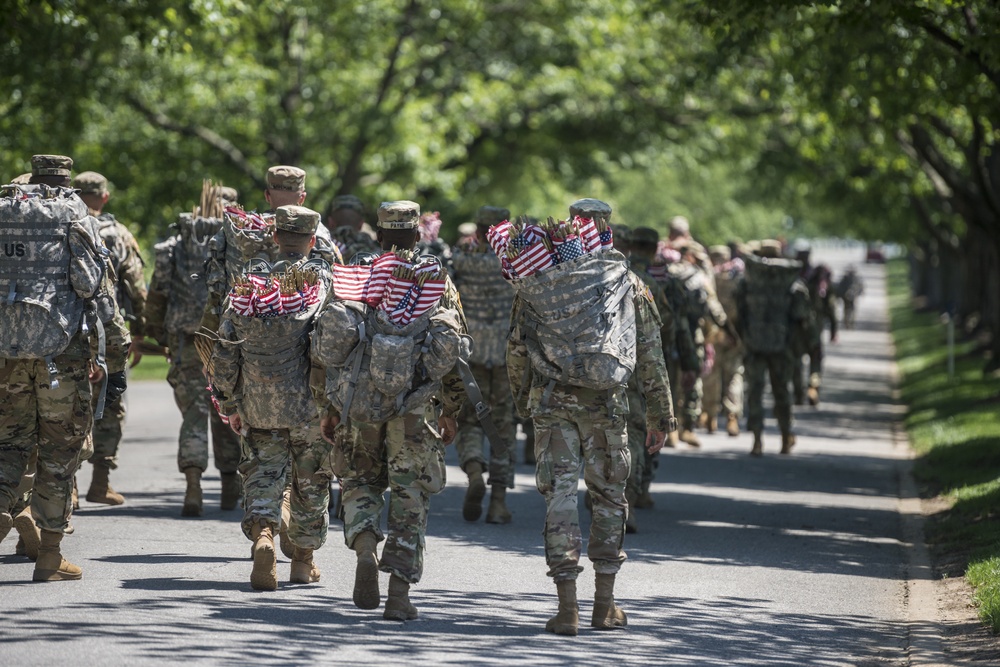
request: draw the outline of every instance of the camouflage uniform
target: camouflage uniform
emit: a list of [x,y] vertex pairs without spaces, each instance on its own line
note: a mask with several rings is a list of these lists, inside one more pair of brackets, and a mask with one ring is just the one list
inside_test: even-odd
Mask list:
[[[363,219],[366,210],[360,199],[352,195],[342,195],[335,198],[326,221],[333,241],[337,246],[346,262],[350,263],[353,257],[359,253],[368,253],[381,254],[382,250],[376,239],[376,232]],[[348,214],[360,225],[360,228],[337,222],[338,211]]]
[[[720,408],[724,408],[727,421],[738,421],[743,415],[743,352],[741,343],[734,340],[725,330],[715,329],[709,342],[714,346],[714,365],[704,380],[704,390],[703,409],[708,421],[709,430],[714,431]],[[743,275],[743,260],[737,259],[716,266],[716,287],[719,301],[722,305],[729,321],[735,322],[737,317],[736,308],[736,288]]]
[[[534,420],[536,459],[536,486],[545,498],[547,508],[544,537],[548,575],[556,580],[575,579],[583,568],[579,566],[582,544],[577,505],[577,490],[581,464],[593,508],[593,515],[587,554],[599,574],[616,574],[627,556],[622,548],[626,515],[629,510],[624,491],[630,472],[627,424],[629,408],[624,386],[608,390],[596,390],[555,383],[545,406],[542,399],[551,380],[532,370],[525,341],[520,298],[516,296],[506,358],[511,387],[519,414]],[[636,370],[646,401],[647,428],[664,432],[675,429],[672,402],[660,340],[661,323],[649,289],[631,272],[628,277],[632,284],[637,346]]]
[[833,298],[833,287],[829,268],[821,264],[810,267],[807,262],[803,269],[802,278],[808,290],[809,302],[809,314],[801,335],[793,342],[793,350],[794,354],[792,376],[796,403],[801,404],[803,395],[803,355],[809,355],[809,372],[808,383],[810,404],[816,404],[821,383],[823,348],[822,335],[827,322],[829,322],[831,341],[837,338],[837,318]]
[[[43,532],[43,547],[46,533],[60,535],[69,524],[73,478],[79,466],[81,452],[92,431],[94,414],[91,406],[92,386],[88,377],[91,361],[97,359],[98,337],[92,320],[89,334],[81,329],[72,334],[65,348],[49,360],[0,356],[0,402],[4,407],[0,420],[0,512],[9,513],[23,508],[26,498],[25,475],[32,457],[37,455],[30,514]],[[99,283],[93,298],[103,323],[106,339],[107,373],[124,373],[129,336],[114,300],[113,273],[108,269]],[[72,161],[60,156],[37,156],[32,160],[33,173],[68,177]],[[99,243],[98,221],[86,215],[86,207],[74,196],[66,195],[81,211],[71,213],[79,220],[90,243]],[[0,282],[15,296],[18,281],[9,278]],[[20,332],[21,337],[47,338],[49,332]],[[4,323],[8,333],[17,334],[16,320]],[[44,267],[44,259],[29,257],[38,271]],[[23,269],[12,265],[4,274],[18,276]],[[105,265],[94,246],[93,255],[99,267]],[[55,189],[57,199],[68,191]],[[75,282],[76,268],[68,272]],[[13,262],[25,255],[14,255]]]

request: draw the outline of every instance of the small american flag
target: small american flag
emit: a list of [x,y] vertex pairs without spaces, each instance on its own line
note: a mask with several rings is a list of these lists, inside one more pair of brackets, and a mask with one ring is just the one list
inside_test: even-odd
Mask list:
[[582,251],[589,253],[601,249],[600,235],[593,219],[577,217],[573,220],[579,227],[579,235],[582,246]]
[[281,305],[280,292],[276,285],[271,286],[257,291],[257,296],[255,312],[258,315],[280,314]]
[[337,264],[332,266],[332,289],[336,299],[351,301],[363,301],[367,295],[367,284],[371,277],[372,266],[344,265]]
[[582,257],[585,252],[582,240],[578,237],[574,236],[570,236],[560,243],[556,242],[555,246],[560,262],[567,262]]
[[600,244],[602,249],[609,249],[613,248],[613,236],[612,231],[610,227],[607,227],[604,231],[600,233]]
[[551,253],[543,242],[539,241],[517,255],[514,259],[510,260],[510,266],[514,273],[514,277],[524,277],[533,274],[551,267],[555,264]]
[[509,230],[512,224],[508,221],[504,221],[496,225],[491,226],[487,232],[487,240],[494,251],[499,257],[504,255],[510,242]]

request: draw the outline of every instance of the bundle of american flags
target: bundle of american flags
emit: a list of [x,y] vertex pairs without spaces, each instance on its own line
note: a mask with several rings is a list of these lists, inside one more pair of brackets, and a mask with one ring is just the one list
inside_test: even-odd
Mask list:
[[561,263],[572,261],[586,254],[613,248],[612,229],[602,220],[596,220],[577,216],[570,220],[557,221],[550,216],[545,223],[535,224],[522,215],[515,222],[505,221],[490,228],[487,234],[488,242],[501,261],[501,272],[506,279],[520,278],[538,273]]
[[319,276],[315,271],[309,270],[302,271],[293,269],[284,273],[265,275],[248,273],[236,282],[229,295],[230,303],[236,313],[245,317],[270,317],[293,314],[303,311],[318,303],[320,296]]
[[250,231],[273,231],[274,218],[273,214],[259,214],[254,211],[248,212],[238,207],[225,207],[225,218],[235,229],[244,229]]
[[440,229],[442,225],[442,220],[438,211],[426,213],[420,216],[418,227],[421,242],[427,243],[431,243],[438,239]]
[[362,302],[385,313],[389,320],[398,325],[405,325],[429,311],[439,303],[446,286],[446,274],[437,260],[433,257],[419,256],[412,252],[394,249],[379,256],[369,265],[333,265],[332,289],[334,297],[342,300]]

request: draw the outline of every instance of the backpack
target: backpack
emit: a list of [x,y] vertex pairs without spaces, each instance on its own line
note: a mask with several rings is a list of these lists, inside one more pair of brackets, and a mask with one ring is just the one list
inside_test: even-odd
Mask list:
[[458,310],[445,307],[440,303],[407,325],[399,326],[390,321],[384,312],[370,307],[362,302],[333,299],[318,317],[312,336],[312,358],[326,368],[326,395],[345,421],[355,420],[366,423],[381,423],[426,403],[440,388],[442,379],[454,366],[460,355],[468,351],[468,339],[462,333],[461,317]]
[[532,369],[550,380],[550,388],[556,382],[582,387],[603,390],[626,384],[634,371],[636,356],[636,333],[633,291],[624,254],[609,249],[583,255],[579,258],[528,276],[512,279],[510,283],[521,300],[522,334]]
[[113,315],[114,303],[110,296],[98,294],[107,270],[108,252],[100,238],[96,219],[89,215],[88,208],[72,189],[39,185],[8,185],[0,188],[0,235],[3,241],[0,258],[0,358],[29,359],[50,359],[65,350],[76,333],[96,326],[103,343],[102,321],[108,321]]
[[795,260],[763,258],[750,255],[746,259],[746,272],[742,288],[744,304],[742,315],[743,341],[748,350],[759,353],[770,354],[785,352],[792,341],[792,313],[794,292],[802,265]]
[[[169,246],[169,293],[164,321],[166,331],[172,333],[193,334],[198,330],[208,296],[208,286],[204,275],[210,241],[222,226],[222,219],[195,217],[189,214],[181,214],[177,224],[178,233],[173,244]],[[168,249],[168,245],[159,244],[158,249]]]
[[493,367],[503,365],[505,361],[506,339],[514,293],[507,281],[500,275],[500,259],[491,252],[466,252],[457,249],[452,256],[456,285],[460,290],[463,310],[474,345],[469,363]]
[[291,428],[317,418],[317,409],[309,385],[310,367],[310,335],[315,317],[325,300],[330,272],[329,264],[322,260],[315,259],[295,264],[295,268],[315,270],[320,275],[318,300],[298,312],[268,317],[242,316],[236,313],[230,304],[225,311],[220,328],[220,345],[239,345],[241,360],[237,383],[231,386],[215,382],[221,390],[235,398],[241,414],[252,428],[269,429]]

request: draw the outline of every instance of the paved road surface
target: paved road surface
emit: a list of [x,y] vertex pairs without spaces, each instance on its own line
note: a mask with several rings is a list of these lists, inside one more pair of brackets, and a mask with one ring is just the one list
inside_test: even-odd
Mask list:
[[[77,533],[64,539],[65,553],[85,570],[82,582],[31,585],[32,563],[13,555],[14,538],[0,545],[0,661],[3,665],[208,663],[215,664],[411,664],[860,665],[905,665],[908,640],[906,598],[910,544],[904,543],[899,498],[906,468],[904,447],[894,445],[890,424],[899,411],[890,398],[891,358],[882,267],[863,265],[860,250],[827,250],[821,255],[839,275],[848,261],[858,264],[866,283],[856,330],[843,333],[840,344],[829,347],[822,405],[798,409],[798,444],[792,456],[778,456],[779,438],[770,419],[763,459],[749,458],[750,437],[705,436],[703,448],[666,451],[654,487],[656,509],[639,511],[640,533],[626,538],[628,556],[616,592],[631,621],[627,631],[605,633],[583,628],[578,638],[555,637],[542,630],[556,603],[554,587],[546,577],[541,538],[543,503],[533,486],[533,470],[521,464],[509,502],[516,521],[506,527],[464,523],[459,512],[466,482],[450,450],[449,486],[433,499],[424,580],[411,592],[421,620],[400,625],[352,606],[353,554],[345,548],[337,522],[317,559],[324,576],[318,585],[282,585],[276,593],[253,592],[249,585],[248,545],[239,529],[240,513],[218,511],[218,472],[206,475],[206,515],[199,520],[179,517],[184,482],[175,464],[178,416],[166,383],[136,383],[130,390],[130,419],[114,486],[126,496],[128,504],[114,509],[85,503],[73,520]],[[581,617],[589,621],[594,577],[589,565],[580,580]],[[281,557],[278,576],[287,580],[289,562]],[[87,488],[90,465],[80,471],[81,488]]]

